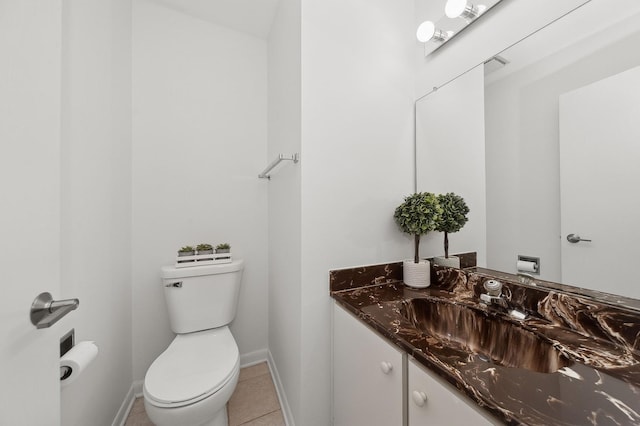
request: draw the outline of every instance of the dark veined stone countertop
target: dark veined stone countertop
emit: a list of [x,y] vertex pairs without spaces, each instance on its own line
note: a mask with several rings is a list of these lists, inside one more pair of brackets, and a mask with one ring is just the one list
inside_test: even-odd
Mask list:
[[[410,355],[427,368],[441,376],[478,405],[506,424],[543,425],[640,425],[640,310],[633,309],[633,299],[619,307],[608,300],[600,301],[579,292],[568,292],[569,287],[535,286],[519,283],[514,276],[481,269],[460,270],[432,266],[432,285],[426,289],[413,289],[402,284],[402,263],[389,264],[330,271],[330,290],[335,301]],[[481,305],[479,297],[484,280],[498,278],[504,283],[503,292],[513,306],[528,315],[524,320],[513,319],[502,307]]]

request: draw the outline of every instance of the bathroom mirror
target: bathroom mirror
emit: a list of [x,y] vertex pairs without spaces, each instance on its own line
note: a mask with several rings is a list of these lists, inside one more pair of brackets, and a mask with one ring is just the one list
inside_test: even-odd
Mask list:
[[[592,1],[475,67],[416,103],[416,167],[418,191],[454,192],[466,198],[476,215],[456,238],[469,244],[460,251],[476,248],[480,266],[515,274],[518,255],[540,259],[540,269],[535,278],[640,299],[640,289],[626,271],[640,254],[635,238],[640,235],[640,222],[636,218],[640,207],[635,186],[640,182],[640,125],[640,3],[619,0],[609,2]],[[451,171],[448,179],[437,178],[438,164],[446,164]],[[580,237],[588,241],[568,242],[568,234]]]

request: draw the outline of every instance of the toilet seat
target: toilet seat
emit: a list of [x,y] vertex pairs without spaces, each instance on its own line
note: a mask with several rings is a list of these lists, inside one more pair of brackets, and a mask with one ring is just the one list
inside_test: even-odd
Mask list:
[[143,390],[145,398],[154,406],[167,408],[180,407],[192,404],[208,397],[220,390],[233,378],[239,368],[239,352],[235,341],[228,327],[224,327],[186,334],[177,335],[169,346],[152,364],[145,377]]

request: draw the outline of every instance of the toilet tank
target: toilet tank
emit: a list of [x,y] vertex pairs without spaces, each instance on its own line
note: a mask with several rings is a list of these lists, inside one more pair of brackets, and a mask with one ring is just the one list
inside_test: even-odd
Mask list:
[[169,266],[162,267],[161,272],[163,286],[172,330],[178,334],[194,332],[208,329],[221,327],[230,323],[235,318],[243,266],[243,260],[236,260],[231,263],[212,265],[177,268]]

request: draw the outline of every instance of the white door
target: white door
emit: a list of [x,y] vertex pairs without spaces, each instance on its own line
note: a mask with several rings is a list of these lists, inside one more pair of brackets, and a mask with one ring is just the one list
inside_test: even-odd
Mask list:
[[[560,96],[560,145],[562,282],[632,297],[640,298],[640,287],[628,278],[628,267],[635,267],[638,257],[638,243],[640,236],[640,194],[640,67],[637,67]],[[568,234],[577,234],[583,239],[592,240],[573,243],[566,240]]]
[[55,297],[60,297],[60,111],[61,15],[60,0],[0,0],[0,261],[2,278],[0,301],[0,363],[2,367],[0,425],[59,425],[59,341],[61,331],[55,327],[38,330],[30,323],[29,312],[32,301],[41,292],[48,291]]

